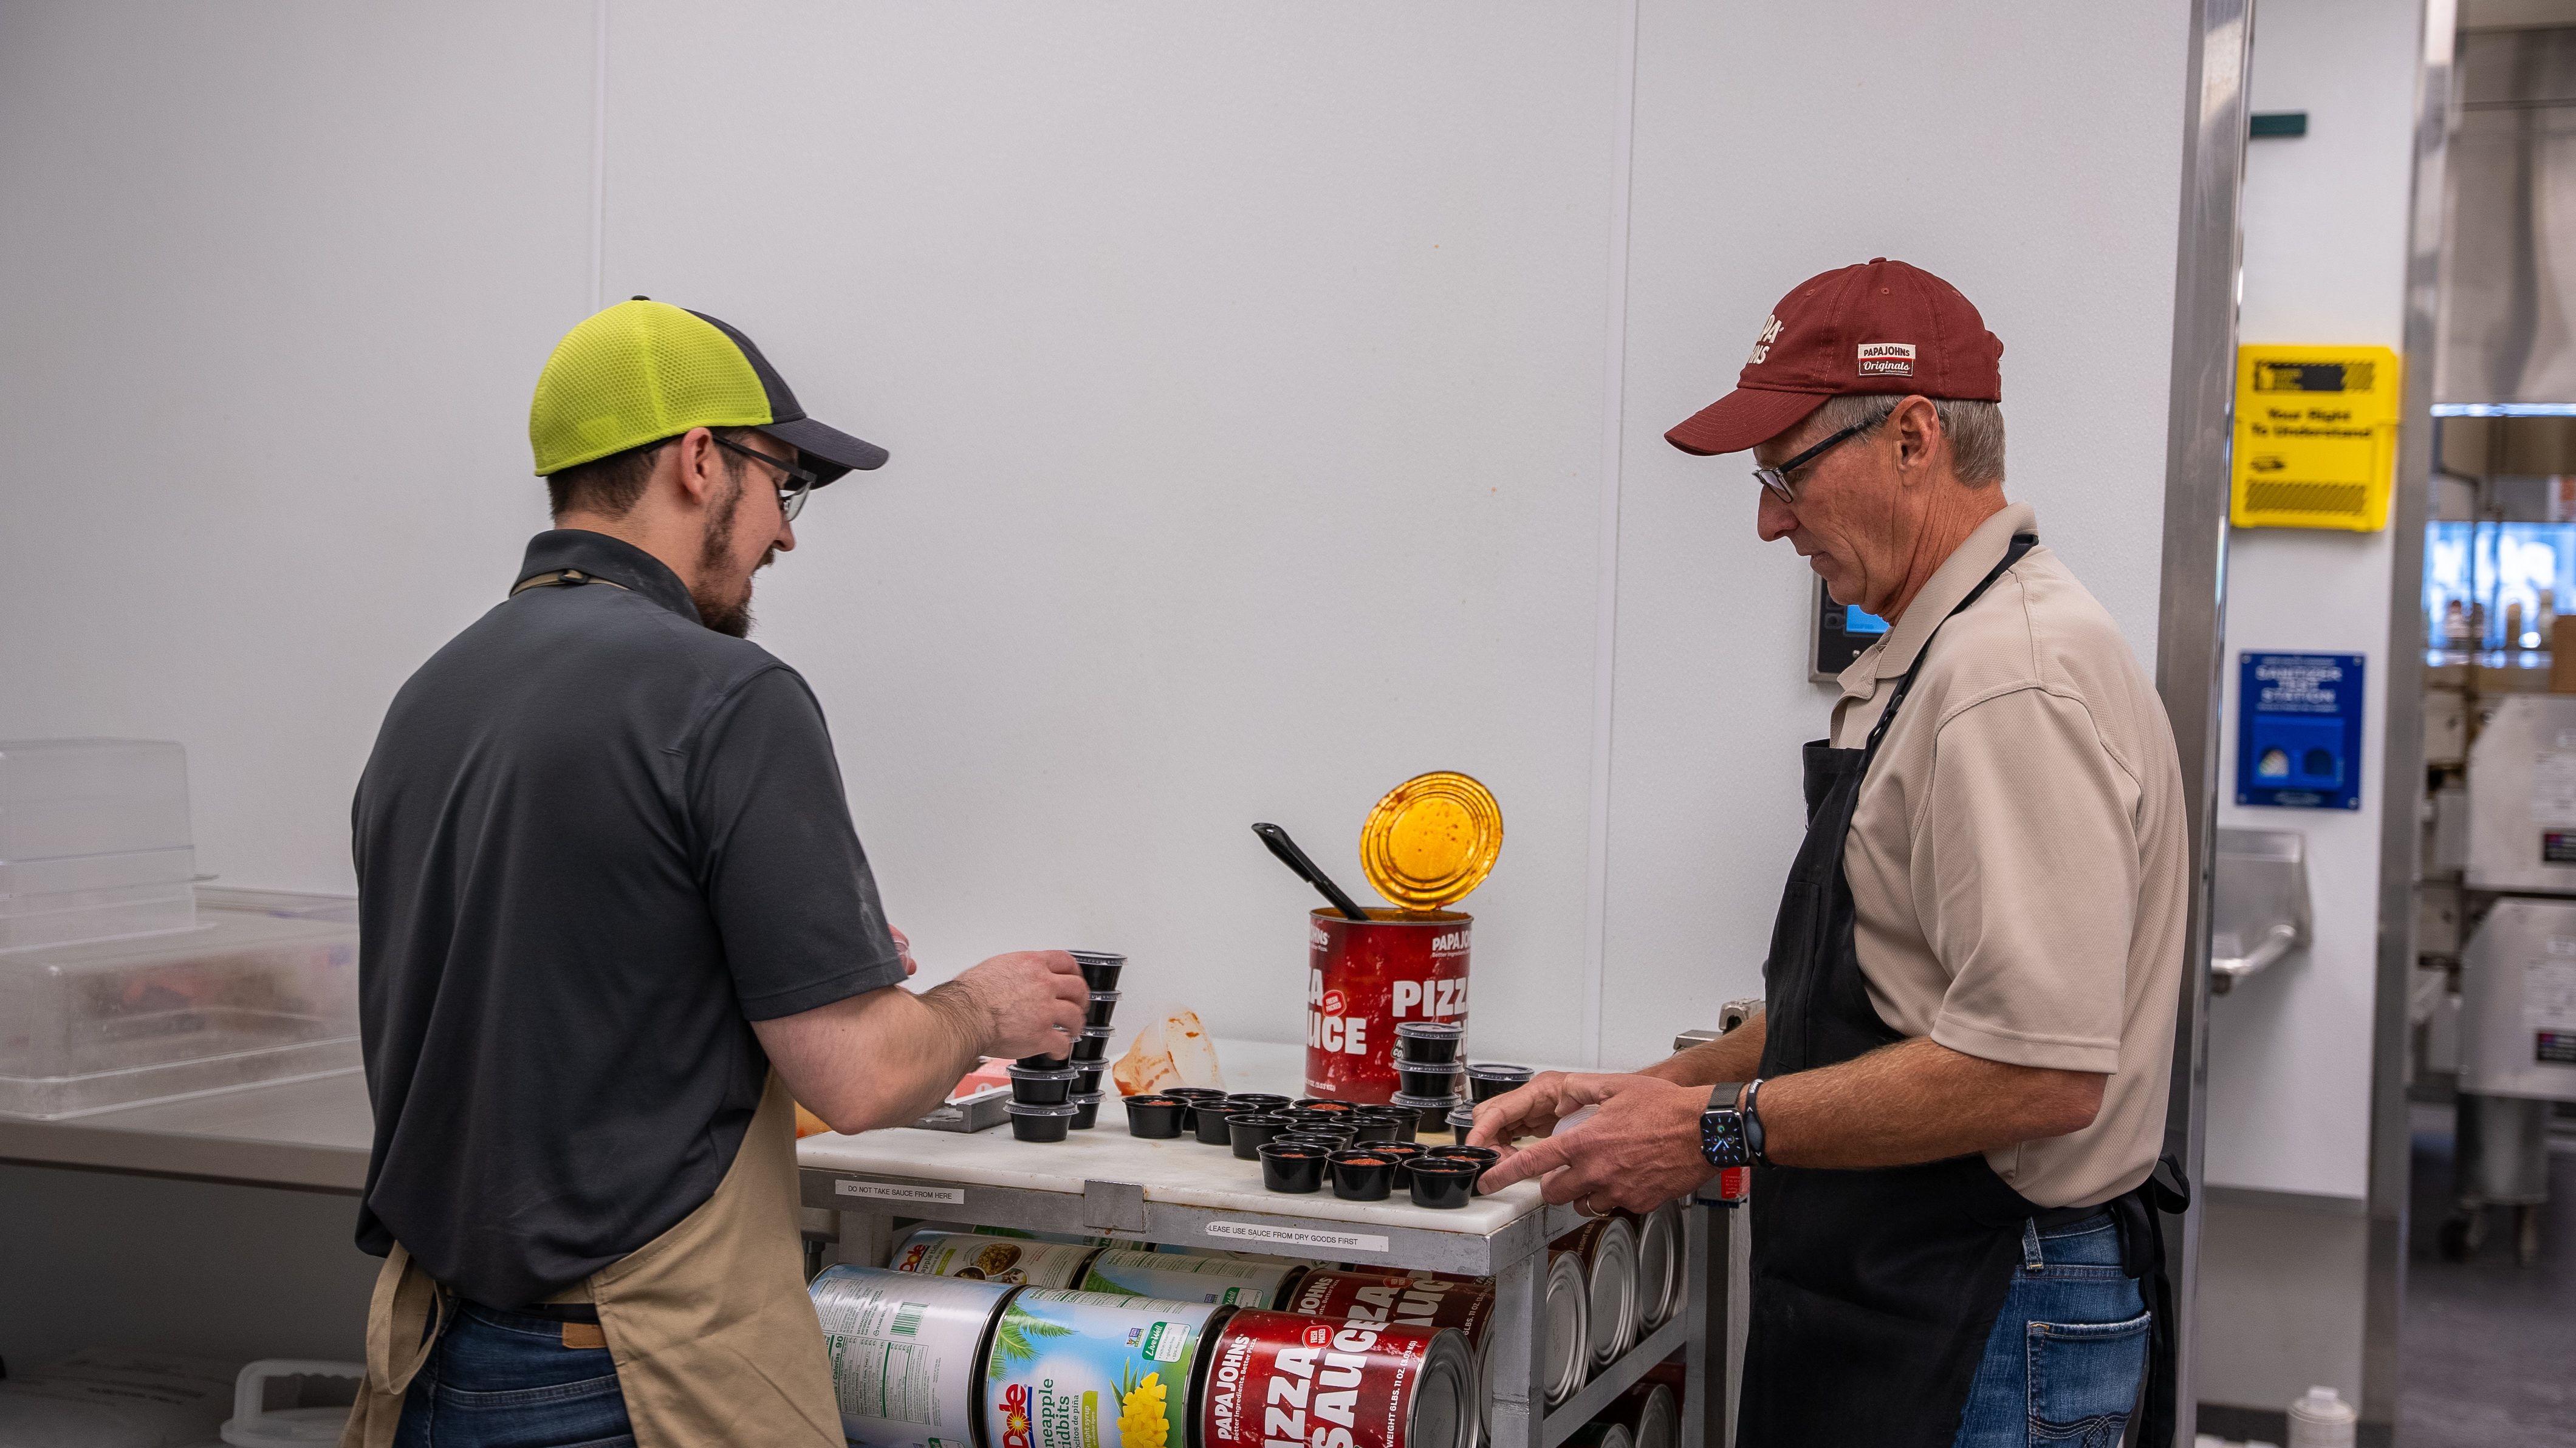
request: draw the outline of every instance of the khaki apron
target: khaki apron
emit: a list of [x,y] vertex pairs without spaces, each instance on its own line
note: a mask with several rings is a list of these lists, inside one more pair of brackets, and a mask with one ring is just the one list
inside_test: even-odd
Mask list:
[[[773,1071],[737,1156],[713,1197],[656,1239],[551,1301],[594,1301],[617,1374],[634,1437],[640,1448],[752,1444],[844,1448],[825,1343],[803,1282],[791,1096]],[[390,1448],[408,1389],[447,1322],[447,1295],[395,1244],[374,1289],[367,1331],[365,1381],[340,1448]]]

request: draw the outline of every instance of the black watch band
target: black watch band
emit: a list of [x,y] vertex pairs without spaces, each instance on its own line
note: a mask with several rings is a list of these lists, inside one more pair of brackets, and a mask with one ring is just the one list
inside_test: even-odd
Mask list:
[[1700,1115],[1701,1146],[1704,1158],[1712,1165],[1721,1169],[1748,1165],[1754,1159],[1748,1142],[1743,1114],[1736,1107],[1736,1097],[1744,1083],[1723,1081],[1713,1089],[1707,1106]]
[[1766,1134],[1758,1110],[1758,1095],[1765,1079],[1758,1078],[1747,1084],[1741,1110],[1748,1153],[1755,1164],[1770,1167],[1766,1147]]

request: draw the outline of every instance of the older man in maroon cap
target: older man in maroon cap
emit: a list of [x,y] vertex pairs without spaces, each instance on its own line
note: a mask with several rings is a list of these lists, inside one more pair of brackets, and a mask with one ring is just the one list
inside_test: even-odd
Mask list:
[[1762,1014],[1728,1035],[1628,1075],[1548,1074],[1479,1108],[1474,1140],[1494,1144],[1537,1135],[1489,1173],[1489,1187],[1530,1177],[1586,1214],[1651,1208],[1737,1165],[1751,1167],[1753,1303],[1738,1422],[1740,1446],[2115,1443],[2133,1409],[2145,1412],[2137,1442],[2170,1440],[2170,1391],[2138,1397],[2150,1361],[2170,1363],[2156,1208],[2177,1209],[2179,1182],[2157,1177],[2184,940],[2187,866],[2183,788],[2170,728],[2154,688],[2107,613],[2039,537],[2033,508],[2006,500],[1999,342],[1963,294],[1925,270],[1881,258],[1804,281],[1765,317],[1735,390],[1666,434],[1686,453],[1754,453],[1759,536],[1790,541],[1838,600],[1885,619],[1890,630],[1842,673],[1829,737],[1804,746],[1807,823],[1774,926]]

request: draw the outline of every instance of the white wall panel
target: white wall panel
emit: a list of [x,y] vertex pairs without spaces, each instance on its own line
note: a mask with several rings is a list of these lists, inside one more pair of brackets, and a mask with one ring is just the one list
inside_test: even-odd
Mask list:
[[1273,819],[1364,899],[1355,844],[1368,805],[1414,772],[1456,767],[1495,788],[1510,831],[1499,869],[1474,898],[1479,1049],[1548,1055],[1582,955],[1616,12],[1610,7],[1443,5],[1262,9],[1154,4],[966,11],[825,5],[771,7],[712,31],[689,5],[618,5],[613,17],[607,270],[612,298],[642,292],[719,314],[758,338],[813,410],[893,449],[890,466],[821,493],[761,593],[761,637],[811,678],[833,722],[851,800],[891,908],[936,975],[1006,947],[1093,942],[1130,951],[1128,1015],[1185,1000],[1222,1033],[1291,1040],[1302,1027],[1307,890],[1263,852],[1247,825]]
[[[543,514],[521,439],[526,393],[552,339],[601,297],[643,292],[722,314],[761,338],[816,411],[891,446],[896,462],[817,498],[797,552],[763,580],[761,637],[812,678],[834,722],[850,795],[894,909],[940,973],[1007,945],[1082,940],[1130,948],[1139,1007],[1185,997],[1226,1031],[1283,1038],[1296,1029],[1304,893],[1244,829],[1274,818],[1356,886],[1357,823],[1379,791],[1419,769],[1466,768],[1501,794],[1511,837],[1478,914],[1479,1053],[1582,1059],[1586,954],[1606,954],[1604,1059],[1633,1060],[1728,996],[1751,991],[1797,817],[1791,751],[1820,725],[1824,695],[1802,681],[1804,570],[1753,541],[1743,464],[1672,454],[1659,431],[1724,389],[1769,302],[1809,272],[1883,253],[1925,264],[1966,288],[2005,340],[2013,483],[2143,652],[2152,647],[2184,6],[2147,6],[1641,5],[1632,99],[1620,5],[914,7],[791,3],[729,9],[615,0],[609,11],[603,286],[591,279],[592,7],[14,6],[0,23],[0,178],[60,203],[0,215],[8,335],[0,421],[30,463],[0,501],[0,597],[26,625],[0,634],[0,733],[174,736],[191,747],[202,857],[232,883],[345,889],[345,800],[387,695],[419,660],[488,603]],[[1620,503],[1615,751],[1594,733],[1604,485]],[[1595,775],[1612,764],[1607,939],[1587,923]]]
[[507,586],[518,540],[544,518],[524,483],[526,398],[551,339],[581,315],[588,291],[591,5],[571,1],[376,7],[271,2],[216,5],[16,3],[0,13],[0,265],[0,433],[12,455],[0,526],[0,738],[112,735],[180,739],[189,750],[200,866],[240,885],[348,889],[348,800],[385,705],[404,676]]
[[1810,274],[1884,255],[1925,267],[1962,288],[2004,342],[2004,396],[2011,443],[2007,495],[2036,503],[2043,535],[2110,610],[2142,659],[2152,660],[2158,588],[2187,5],[1904,7],[1849,3],[1720,7],[1650,0],[1640,22],[1621,537],[1609,962],[1602,1060],[1625,1065],[1663,1052],[1675,1027],[1709,1023],[1722,999],[1756,994],[1772,916],[1802,824],[1796,747],[1822,733],[1833,690],[1804,680],[1809,572],[1786,543],[1762,545],[1754,534],[1755,491],[1745,458],[1695,459],[1669,448],[1660,433],[1729,388],[1772,302]]

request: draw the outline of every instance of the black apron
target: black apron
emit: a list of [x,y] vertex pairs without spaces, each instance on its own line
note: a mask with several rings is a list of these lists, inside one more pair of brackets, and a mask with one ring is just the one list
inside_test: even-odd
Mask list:
[[[2020,1255],[2023,1221],[2054,1225],[2094,1216],[2107,1206],[2044,1210],[2022,1197],[1977,1154],[1913,1166],[1863,1171],[1756,1166],[1752,1190],[1751,1311],[1739,1412],[1738,1448],[1793,1448],[1845,1444],[1946,1448],[1955,1438],[1971,1382]],[[1928,638],[1861,749],[1836,749],[1825,739],[1803,746],[1804,787],[1810,822],[1784,892],[1765,969],[1766,1037],[1759,1073],[1767,1079],[1839,1063],[1903,1039],[1877,1015],[1855,954],[1853,902],[1844,870],[1844,848],[1863,778],[1932,645]],[[1952,612],[1964,610],[2037,542],[2035,535],[2016,535],[2003,559]],[[2158,1292],[2151,1358],[2163,1369],[2171,1360],[2167,1305]],[[2131,1249],[2131,1212],[2121,1211],[2125,1266],[2155,1250],[2144,1239]],[[1945,1103],[1925,1100],[1918,1109],[1937,1113]]]

